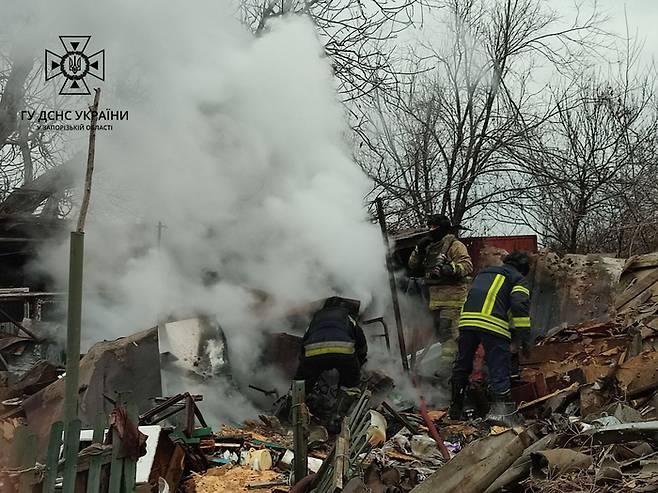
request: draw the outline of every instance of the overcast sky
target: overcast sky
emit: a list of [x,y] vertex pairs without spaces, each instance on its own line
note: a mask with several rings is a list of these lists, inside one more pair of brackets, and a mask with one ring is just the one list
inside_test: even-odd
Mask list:
[[[608,19],[605,28],[625,37],[626,30],[625,11],[628,18],[628,23],[630,34],[637,37],[644,42],[643,57],[648,63],[658,55],[658,0],[630,0],[626,1],[618,0],[598,0],[599,9]],[[566,17],[572,15],[574,11],[574,0],[555,0],[550,2],[553,8]]]

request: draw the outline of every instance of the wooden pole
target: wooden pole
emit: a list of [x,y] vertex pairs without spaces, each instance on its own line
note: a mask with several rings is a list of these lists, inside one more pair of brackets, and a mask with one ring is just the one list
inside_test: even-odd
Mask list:
[[[95,149],[95,132],[100,94],[100,89],[95,89],[95,96],[93,104],[90,108],[92,112],[92,117],[89,141],[89,146],[84,189],[76,231],[71,232],[70,239],[69,283],[68,294],[66,364],[64,419],[64,432],[65,456],[74,452],[67,451],[65,447],[76,445],[75,456],[80,436],[68,437],[70,425],[78,418],[79,364],[80,351],[83,271],[84,243],[84,226],[90,198]],[[79,434],[79,430],[75,433]]]
[[296,380],[293,383],[292,406],[293,437],[294,443],[294,478],[295,484],[306,477],[308,473],[307,464],[307,445],[305,433],[305,415],[303,407],[305,404],[305,382]]
[[95,94],[93,105],[90,108],[92,117],[88,145],[88,155],[83,194],[76,232],[83,233],[90,200],[91,193],[92,179],[94,167],[95,151],[96,128],[98,116],[98,111],[101,88],[94,88]]
[[381,198],[376,198],[377,213],[382,235],[386,249],[386,262],[393,305],[400,352],[404,371],[409,371],[409,363],[407,357],[407,353],[399,304],[396,281],[390,254],[390,249],[386,223]]

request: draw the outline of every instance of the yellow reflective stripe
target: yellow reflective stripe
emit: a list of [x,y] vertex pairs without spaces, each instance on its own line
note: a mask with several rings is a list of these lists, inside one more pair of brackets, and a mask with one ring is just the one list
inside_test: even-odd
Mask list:
[[323,342],[311,343],[305,344],[305,348],[309,349],[313,349],[327,347],[343,347],[352,348],[355,346],[355,342],[346,341],[321,341]]
[[521,285],[515,285],[511,291],[512,293],[519,292],[527,295],[530,296],[530,292],[529,289]]
[[334,347],[325,347],[314,349],[305,349],[305,356],[310,357],[325,354],[354,354],[355,351],[354,348],[336,346]]
[[487,323],[483,321],[477,320],[464,321],[460,320],[459,326],[460,328],[467,327],[475,327],[480,328],[503,335],[507,338],[511,338],[511,334],[509,330],[500,327],[496,325]]
[[497,317],[477,312],[462,312],[460,316],[461,318],[465,318],[480,319],[492,324],[497,325],[504,329],[507,329],[509,325],[505,320],[498,319]]
[[505,276],[501,274],[497,274],[494,280],[489,289],[482,309],[482,313],[489,315],[492,313],[497,295],[501,288],[505,280]]
[[513,323],[516,328],[529,328],[531,325],[530,317],[513,317],[512,320]]

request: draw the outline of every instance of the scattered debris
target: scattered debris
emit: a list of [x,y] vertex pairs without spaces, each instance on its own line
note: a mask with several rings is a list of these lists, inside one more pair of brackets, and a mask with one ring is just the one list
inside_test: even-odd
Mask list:
[[[470,422],[451,421],[443,407],[421,397],[426,387],[416,389],[418,398],[406,402],[393,389],[395,382],[381,371],[370,371],[364,376],[362,396],[340,425],[340,432],[332,436],[298,399],[292,406],[296,411],[269,415],[267,410],[256,419],[213,429],[203,416],[203,397],[185,386],[191,382],[231,381],[226,340],[218,323],[201,318],[166,323],[128,337],[96,344],[80,361],[81,456],[92,458],[107,454],[108,440],[101,444],[90,438],[97,416],[112,417],[112,429],[130,458],[136,460],[138,491],[303,493],[354,492],[559,492],[658,491],[658,253],[627,260],[574,256],[557,260],[545,254],[536,280],[543,288],[545,302],[550,282],[577,282],[568,287],[563,283],[549,306],[578,311],[545,331],[535,347],[521,357],[512,392],[525,423],[512,429],[492,425],[479,417],[483,410],[472,404]],[[60,362],[41,358],[19,372],[0,372],[0,394],[4,415],[0,422],[0,447],[10,449],[16,431],[26,424],[43,441],[61,413],[64,384]],[[298,336],[280,333],[268,336],[272,343],[260,359],[276,366],[286,375],[294,370],[290,362],[298,354]],[[14,324],[15,333],[0,338],[0,354],[14,369],[19,355],[38,346],[39,330],[31,337]],[[116,393],[132,389],[137,410],[133,425],[115,405]],[[249,390],[272,401],[282,401],[275,385],[250,383]],[[295,449],[308,458],[305,469],[295,462]],[[491,249],[486,253],[494,262],[499,252]],[[432,350],[423,361],[431,370]],[[475,379],[472,387],[482,394],[483,389]],[[0,453],[0,468],[8,467]],[[35,327],[16,321],[30,331]]]

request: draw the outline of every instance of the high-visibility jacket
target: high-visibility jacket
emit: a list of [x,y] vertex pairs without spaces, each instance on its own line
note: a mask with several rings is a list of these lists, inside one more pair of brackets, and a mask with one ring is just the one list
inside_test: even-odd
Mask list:
[[367,342],[362,329],[350,315],[348,310],[343,307],[331,307],[322,309],[315,313],[303,338],[303,351],[306,358],[329,354],[342,355],[356,355],[361,363],[365,362],[367,355]]
[[531,326],[529,313],[530,299],[530,292],[527,282],[522,274],[509,264],[503,264],[503,266],[493,266],[482,270],[474,279],[461,312],[459,324],[459,329],[471,329],[486,330],[511,340],[512,330],[529,331]]

